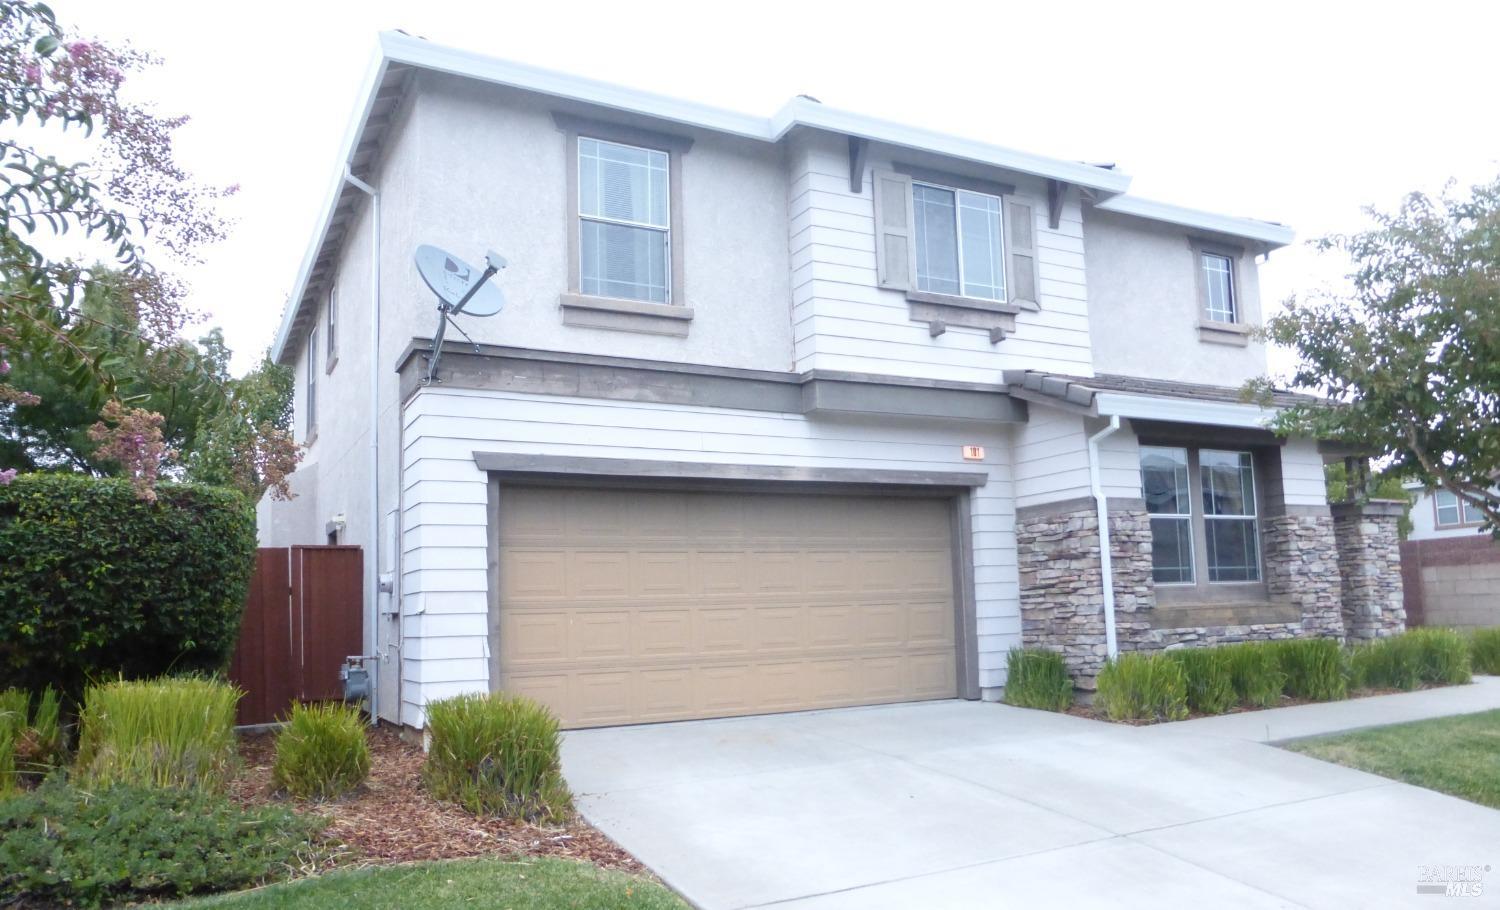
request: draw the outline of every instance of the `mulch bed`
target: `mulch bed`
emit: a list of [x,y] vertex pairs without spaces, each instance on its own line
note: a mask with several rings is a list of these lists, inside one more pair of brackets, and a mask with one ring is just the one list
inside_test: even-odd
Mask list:
[[477,818],[461,808],[434,800],[420,781],[424,756],[420,747],[403,741],[395,731],[378,727],[370,732],[371,773],[364,787],[335,801],[304,803],[274,792],[271,777],[274,748],[274,733],[243,734],[239,740],[243,770],[231,786],[230,796],[246,805],[282,804],[330,819],[327,834],[347,848],[335,864],[346,867],[490,856],[545,856],[587,861],[603,868],[649,876],[645,866],[577,815],[564,826],[546,827],[499,819]]

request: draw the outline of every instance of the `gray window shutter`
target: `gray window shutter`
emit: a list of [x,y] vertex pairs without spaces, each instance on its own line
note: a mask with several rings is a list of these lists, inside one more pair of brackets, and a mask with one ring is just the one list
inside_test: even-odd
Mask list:
[[912,202],[912,186],[910,177],[890,172],[875,171],[873,182],[878,283],[881,288],[909,290],[912,282],[914,232]]
[[1010,302],[1035,310],[1039,304],[1035,216],[1034,205],[1028,201],[1018,201],[1014,196],[1006,196],[1007,223],[1010,273],[1008,277]]

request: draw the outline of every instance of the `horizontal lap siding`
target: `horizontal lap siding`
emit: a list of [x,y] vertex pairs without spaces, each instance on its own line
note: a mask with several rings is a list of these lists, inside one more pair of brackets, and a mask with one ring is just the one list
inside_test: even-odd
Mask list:
[[850,193],[847,156],[839,139],[804,139],[791,150],[788,204],[790,239],[794,360],[796,370],[825,369],[996,383],[1002,370],[1024,368],[1088,375],[1091,369],[1081,210],[1070,200],[1057,229],[1050,228],[1038,185],[1019,190],[1033,204],[1036,217],[1040,311],[1019,313],[1015,333],[997,345],[990,343],[987,330],[951,326],[940,337],[931,337],[925,324],[911,321],[904,293],[879,289],[877,282],[872,189],[868,178],[861,193]]
[[[991,481],[974,493],[971,504],[981,687],[990,690],[1003,684],[1005,651],[1019,640],[1018,597],[1007,432],[997,428],[873,421],[814,421],[795,415],[502,393],[423,390],[409,402],[404,418],[403,625],[407,642],[403,671],[403,720],[420,725],[425,702],[460,691],[488,691],[488,529],[486,476],[473,462],[474,451],[715,463],[928,471],[989,470]],[[989,453],[984,465],[961,461],[960,445],[983,444]]]

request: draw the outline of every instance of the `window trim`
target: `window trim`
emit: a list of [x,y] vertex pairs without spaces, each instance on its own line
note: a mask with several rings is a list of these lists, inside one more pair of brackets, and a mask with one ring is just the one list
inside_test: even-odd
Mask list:
[[325,374],[331,374],[338,363],[338,285],[335,281],[330,283],[325,302],[326,311],[325,324],[325,329],[327,333],[325,357]]
[[[1266,507],[1265,462],[1261,452],[1252,447],[1225,447],[1211,441],[1203,444],[1189,445],[1178,443],[1160,444],[1142,438],[1139,448],[1168,448],[1185,451],[1188,463],[1194,578],[1193,582],[1158,582],[1153,579],[1159,604],[1168,605],[1190,605],[1212,603],[1269,601],[1263,532]],[[1200,454],[1204,451],[1249,454],[1251,461],[1254,516],[1225,516],[1226,518],[1253,519],[1257,561],[1258,581],[1209,581],[1207,522],[1210,518],[1204,508]]]
[[[1006,261],[1009,251],[1005,195],[991,191],[1003,187],[993,187],[988,191],[941,183],[931,179],[911,175],[912,208],[915,212],[915,190],[919,186],[952,193],[954,202],[954,219],[959,294],[951,294],[919,287],[918,257],[914,256],[911,265],[913,283],[908,298],[926,302],[960,301],[966,305],[977,305],[977,309],[1010,309],[1010,270]],[[992,198],[997,202],[1000,246],[998,263],[1003,294],[1000,298],[979,297],[962,293],[966,288],[964,265],[961,207],[958,195],[962,192]],[[914,218],[911,228],[913,249],[918,247],[918,227]]]
[[[1468,502],[1450,491],[1438,487],[1432,494],[1434,522],[1434,529],[1449,530],[1466,529],[1482,527],[1484,523],[1483,516],[1477,521],[1465,521],[1464,517],[1469,509]],[[1446,523],[1441,520],[1441,511],[1437,498],[1444,493],[1454,497],[1459,519],[1458,523]]]
[[[694,312],[688,304],[684,250],[682,157],[693,147],[693,138],[576,115],[562,110],[551,113],[556,127],[564,134],[566,167],[565,226],[567,241],[567,276],[559,302],[566,325],[681,336],[686,335]],[[663,152],[668,156],[668,227],[667,231],[668,265],[668,302],[641,301],[582,293],[582,218],[580,211],[579,137]]]

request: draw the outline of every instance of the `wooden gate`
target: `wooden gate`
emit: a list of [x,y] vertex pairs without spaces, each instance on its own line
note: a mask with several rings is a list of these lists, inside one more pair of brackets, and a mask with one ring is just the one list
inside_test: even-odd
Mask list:
[[346,657],[362,654],[362,549],[357,546],[299,546],[259,549],[229,677],[247,693],[238,706],[238,724],[261,724],[283,719],[293,701],[313,701],[343,698],[339,671]]

